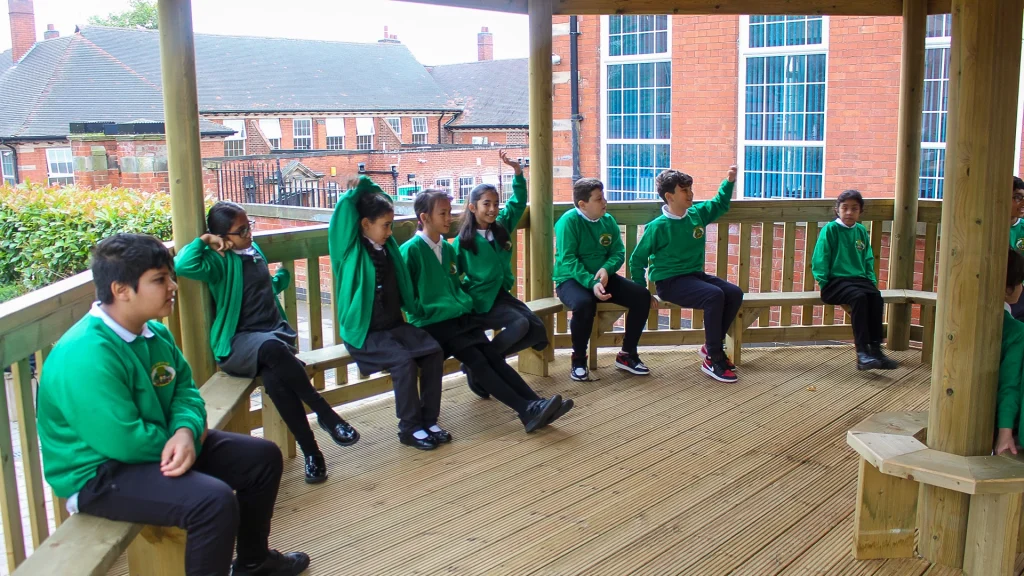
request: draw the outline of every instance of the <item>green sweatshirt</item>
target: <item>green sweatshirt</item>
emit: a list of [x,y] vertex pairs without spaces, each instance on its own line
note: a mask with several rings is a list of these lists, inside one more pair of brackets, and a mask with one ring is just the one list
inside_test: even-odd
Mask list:
[[473,300],[462,288],[460,283],[455,249],[445,239],[441,238],[442,262],[438,261],[437,257],[426,241],[417,234],[401,245],[401,252],[406,261],[417,301],[422,309],[416,313],[409,312],[409,321],[415,326],[420,327],[455,318],[472,312]]
[[725,179],[721,184],[715,198],[692,205],[682,217],[673,217],[667,213],[667,208],[663,205],[663,214],[646,225],[643,235],[629,259],[631,280],[646,285],[645,269],[650,266],[650,279],[655,282],[672,277],[703,271],[705,260],[706,226],[714,222],[729,210],[734,184]]
[[[476,252],[462,248],[458,236],[453,244],[457,254],[459,272],[463,275],[462,287],[473,299],[473,311],[479,314],[485,314],[490,311],[497,297],[499,290],[511,290],[515,281],[511,268],[511,242],[504,246],[495,246],[478,233],[475,243]],[[511,235],[515,235],[517,225],[525,210],[527,201],[526,180],[522,174],[516,174],[513,183],[513,196],[501,210],[496,219]]]
[[[240,256],[229,250],[222,255],[205,244],[199,237],[185,247],[175,257],[175,273],[179,276],[204,282],[209,286],[215,305],[215,314],[210,333],[211,346],[216,358],[220,361],[231,354],[231,341],[235,333],[241,313],[243,293],[243,263]],[[275,296],[287,288],[290,282],[290,274],[282,266],[271,279]],[[279,300],[274,298],[282,318],[288,318]],[[252,246],[259,255],[266,260],[257,244],[253,241]]]
[[[366,193],[385,193],[367,177],[363,175],[354,189],[348,191],[338,200],[330,221],[328,243],[335,290],[336,316],[342,340],[355,348],[363,348],[372,316],[376,273],[372,258],[361,241],[362,233],[357,206],[358,199]],[[408,314],[419,309],[414,299],[411,280],[397,242],[390,236],[384,246],[393,264],[403,308]]]
[[1019,219],[1010,227],[1010,246],[1016,250],[1024,252],[1024,219]]
[[865,278],[877,285],[877,279],[874,272],[874,259],[869,235],[865,227],[858,222],[851,229],[835,221],[831,221],[821,229],[814,251],[811,264],[813,277],[819,285],[819,289],[823,288],[834,278]]
[[625,249],[617,222],[610,213],[606,213],[596,222],[589,221],[576,209],[570,209],[556,223],[554,229],[556,239],[553,278],[556,286],[570,279],[574,279],[584,287],[590,289],[599,281],[593,277],[602,267],[610,274],[615,274],[625,261]]
[[1021,430],[1024,423],[1021,412],[1022,398],[1024,394],[1024,323],[1013,318],[1010,312],[1004,310],[1003,327],[1001,346],[1001,356],[998,381],[996,424],[996,428],[1015,428]]
[[153,337],[138,336],[129,344],[99,318],[89,313],[61,337],[46,360],[37,395],[38,430],[46,479],[58,496],[66,498],[79,491],[96,473],[97,467],[110,459],[129,464],[158,463],[166,443],[177,429],[186,428],[193,432],[197,456],[201,449],[200,440],[206,426],[205,404],[194,384],[190,368],[165,327],[157,321],[148,322]]

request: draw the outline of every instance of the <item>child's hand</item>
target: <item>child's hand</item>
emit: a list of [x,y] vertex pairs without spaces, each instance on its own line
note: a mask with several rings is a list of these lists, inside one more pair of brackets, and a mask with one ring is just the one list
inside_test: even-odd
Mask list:
[[164,476],[175,477],[185,474],[195,462],[196,458],[193,433],[188,428],[179,428],[166,443],[162,452],[160,469]]
[[1018,454],[1015,440],[1014,440],[1011,428],[1000,428],[998,434],[997,440],[994,449],[996,456],[1008,451],[1014,455]]
[[737,171],[737,165],[732,165],[729,169],[727,176],[727,181],[731,183],[736,181]]
[[606,292],[605,287],[600,283],[596,283],[593,288],[593,292],[597,298],[601,301],[606,301],[610,299],[612,295]]
[[650,306],[652,310],[658,310],[659,306],[657,298],[656,299],[654,295],[651,295],[651,301]]
[[518,161],[510,159],[504,149],[499,150],[499,156],[503,163],[513,168],[516,175],[520,175],[524,172],[521,165]]
[[608,283],[609,279],[609,275],[607,271],[603,267],[597,271],[593,279],[598,279],[601,286],[606,287]]
[[216,235],[207,233],[201,236],[201,240],[208,246],[222,256],[225,251],[229,250],[233,248],[233,244],[231,241]]

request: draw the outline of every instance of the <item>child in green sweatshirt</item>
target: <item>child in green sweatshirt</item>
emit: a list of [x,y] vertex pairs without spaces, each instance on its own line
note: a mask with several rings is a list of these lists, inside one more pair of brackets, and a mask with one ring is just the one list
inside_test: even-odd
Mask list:
[[557,296],[572,313],[569,325],[573,347],[570,376],[574,381],[589,381],[590,377],[587,360],[588,345],[596,313],[597,303],[607,301],[627,308],[623,345],[615,360],[615,367],[638,375],[647,375],[650,371],[639,358],[637,348],[649,310],[657,304],[645,286],[628,280],[617,274],[625,259],[625,251],[619,227],[613,216],[608,214],[602,181],[592,178],[582,178],[573,185],[574,209],[567,211],[555,224],[556,245],[553,275]]
[[[529,348],[539,351],[544,350],[548,344],[545,324],[527,306],[510,293],[515,281],[511,267],[513,235],[527,204],[526,182],[520,163],[510,159],[503,150],[498,152],[502,161],[514,169],[513,196],[500,212],[498,191],[493,184],[479,184],[472,191],[462,214],[458,234],[453,243],[457,256],[459,273],[463,275],[462,285],[473,301],[473,311],[486,329],[501,330],[491,341],[499,355],[507,356]],[[479,396],[486,398],[490,395],[475,383],[470,370],[464,365],[468,386]]]
[[410,275],[392,233],[394,209],[389,197],[367,177],[363,175],[356,185],[339,199],[331,219],[329,229],[329,249],[335,288],[334,296],[339,331],[346,347],[363,374],[370,374],[386,370],[390,372],[394,389],[399,439],[402,444],[423,450],[431,450],[452,440],[451,435],[438,425],[444,358],[437,342],[424,331],[407,323],[402,314],[403,308],[411,314],[421,312],[414,299]]
[[820,288],[822,302],[834,305],[846,305],[850,307],[857,357],[857,370],[878,369],[895,369],[899,364],[885,356],[881,348],[884,303],[880,292],[877,287],[870,237],[866,229],[859,221],[863,208],[863,198],[857,190],[846,190],[837,197],[835,209],[838,218],[821,228],[812,259],[812,273]]
[[[296,576],[309,566],[309,557],[304,553],[281,554],[266,547],[283,465],[281,451],[272,443],[251,436],[206,429],[206,407],[193,381],[190,368],[160,319],[171,314],[177,286],[173,279],[171,254],[152,236],[119,233],[97,244],[91,264],[97,299],[90,312],[62,336],[45,362],[37,397],[38,427],[45,477],[57,495],[66,499],[69,513],[82,512],[112,520],[183,528],[187,533],[184,573],[247,576]],[[237,539],[237,560],[232,564]]]
[[421,312],[409,315],[410,322],[428,332],[442,347],[444,357],[453,356],[468,367],[480,387],[516,412],[528,433],[551,423],[573,408],[573,401],[556,394],[547,399],[540,398],[515,370],[511,368],[486,335],[478,316],[472,315],[473,299],[463,289],[459,278],[456,251],[442,236],[451,229],[451,202],[445,191],[428,190],[418,193],[413,205],[418,221],[418,233],[400,247],[408,266],[416,299],[422,308]]
[[706,227],[728,211],[736,178],[736,166],[731,166],[715,197],[709,201],[693,203],[693,177],[675,170],[662,171],[655,179],[656,190],[663,200],[662,215],[647,224],[642,237],[629,260],[632,280],[645,284],[645,272],[648,267],[660,299],[688,308],[701,308],[704,313],[706,342],[701,352],[702,358],[701,370],[714,379],[724,382],[736,382],[735,366],[725,354],[723,344],[726,333],[742,305],[743,293],[738,286],[704,272]]
[[[1013,179],[1013,188],[1011,200],[1010,223],[1011,221],[1010,234],[1010,247],[1018,251],[1024,251],[1024,218],[1021,217],[1024,212],[1024,180],[1015,176]],[[1019,320],[1024,320],[1024,302],[1019,300],[1011,305],[1013,317]]]
[[304,403],[317,414],[319,424],[340,446],[350,446],[359,440],[359,433],[338,415],[312,385],[302,362],[295,357],[297,334],[287,321],[277,295],[287,287],[291,275],[282,267],[271,277],[266,258],[252,237],[254,223],[239,204],[223,201],[212,205],[207,216],[208,232],[184,247],[174,260],[177,275],[207,283],[216,307],[210,338],[219,367],[228,374],[245,377],[260,377],[265,391],[294,435],[304,455],[305,482],[320,483],[327,479],[326,463],[309,424]]
[[1013,318],[1010,309],[1012,305],[1019,301],[1024,287],[1024,255],[1011,248],[1008,255],[1008,260],[998,385],[996,413],[996,425],[997,431],[994,451],[997,455],[1008,451],[1016,455],[1018,451],[1018,435],[1023,415],[1021,409],[1024,398],[1024,323]]

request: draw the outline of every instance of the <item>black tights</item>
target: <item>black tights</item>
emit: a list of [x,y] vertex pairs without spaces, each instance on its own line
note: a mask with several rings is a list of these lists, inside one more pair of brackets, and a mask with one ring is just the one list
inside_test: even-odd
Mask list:
[[268,340],[259,348],[257,360],[258,364],[258,374],[261,378],[264,388],[305,455],[318,454],[320,451],[308,421],[303,402],[315,412],[322,423],[330,427],[342,422],[340,418],[312,385],[303,365],[294,355],[288,346],[279,340]]
[[505,359],[494,347],[492,343],[486,343],[469,346],[453,353],[454,357],[467,366],[477,384],[501,402],[514,410],[520,415],[524,415],[530,402],[541,399],[512,367],[506,363]]

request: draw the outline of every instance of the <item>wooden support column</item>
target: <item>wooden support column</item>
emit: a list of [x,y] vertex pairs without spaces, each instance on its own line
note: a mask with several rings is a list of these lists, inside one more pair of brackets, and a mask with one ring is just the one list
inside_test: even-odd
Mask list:
[[987,494],[971,496],[964,570],[967,576],[1012,576],[1014,572],[1019,526],[1021,518],[1022,495],[1018,493],[1011,494]]
[[129,575],[134,576],[183,576],[185,563],[186,531],[175,527],[145,526],[129,547],[127,552],[129,568]]
[[[172,211],[172,224],[175,247],[178,251],[206,229],[205,223],[194,41],[192,22],[191,0],[158,0],[161,69],[163,89],[164,114]],[[211,299],[208,289],[202,282],[180,278],[176,304],[180,310],[182,339],[180,343],[184,355],[191,367],[194,379],[200,385],[208,380],[216,370],[209,339]]]
[[[529,68],[529,142],[530,148],[529,199],[530,299],[538,299],[553,296],[552,270],[553,266],[553,163],[552,40],[552,0],[528,0],[530,45]],[[520,353],[518,367],[521,372],[543,376],[548,376],[548,355],[544,352],[539,353],[529,349]],[[549,329],[549,340],[553,346],[553,332]]]
[[[921,146],[926,31],[927,19],[927,0],[903,0],[903,30],[897,152],[897,166],[894,216],[890,242],[888,289],[912,289],[913,285],[916,245]],[[909,348],[912,305],[906,304],[893,304],[889,307],[887,347],[893,350],[905,350]]]
[[854,516],[854,538],[853,554],[858,560],[888,558],[908,558],[914,556],[917,505],[919,489],[918,482],[880,473],[873,465],[861,457],[859,466],[858,493]]
[[[1024,0],[953,0],[947,152],[942,220],[940,272],[927,444],[932,449],[970,457],[991,453],[1005,279],[1004,258],[1009,232],[1006,222],[1010,199],[1005,186],[1013,170],[1016,108]],[[940,488],[923,485],[919,505],[919,553],[928,560],[956,568],[963,567],[970,496]]]

